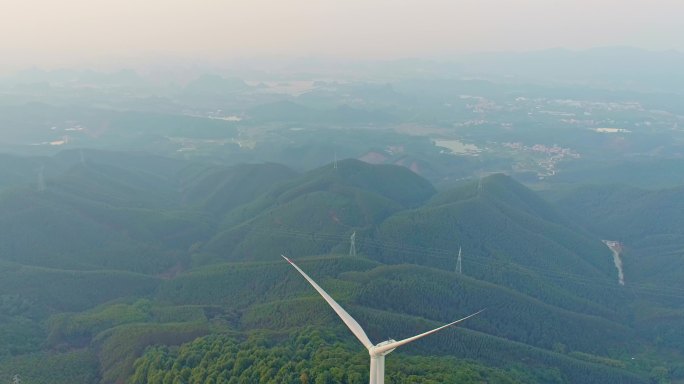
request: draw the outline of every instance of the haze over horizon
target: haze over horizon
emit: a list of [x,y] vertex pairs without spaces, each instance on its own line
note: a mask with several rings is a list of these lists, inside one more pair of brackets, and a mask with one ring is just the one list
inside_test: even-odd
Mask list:
[[631,0],[561,1],[519,0],[513,3],[494,0],[453,2],[440,0],[405,0],[399,5],[388,0],[356,0],[343,2],[304,0],[281,2],[262,0],[225,2],[212,0],[202,2],[149,0],[144,2],[103,0],[99,1],[73,0],[54,2],[44,0],[8,1],[0,17],[0,50],[3,54],[2,71],[31,67],[50,68],[132,62],[160,58],[173,58],[208,63],[220,63],[244,57],[321,56],[349,59],[391,59],[409,57],[447,57],[464,53],[498,51],[529,51],[557,48],[580,50],[605,46],[629,46],[652,50],[684,50],[684,28],[679,19],[684,10],[684,2],[672,0],[655,0],[647,3]]

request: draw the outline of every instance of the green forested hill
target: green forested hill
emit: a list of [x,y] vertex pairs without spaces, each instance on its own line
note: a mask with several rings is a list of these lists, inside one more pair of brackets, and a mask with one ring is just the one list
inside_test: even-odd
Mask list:
[[647,246],[656,245],[660,237],[669,236],[670,238],[665,243],[670,243],[673,237],[682,238],[684,234],[684,188],[680,187],[652,191],[615,184],[611,185],[589,185],[555,195],[554,202],[561,210],[574,217],[588,228],[604,237],[613,239],[633,245],[643,245]]
[[248,203],[280,182],[294,178],[298,173],[280,164],[243,164],[229,167],[211,167],[195,176],[184,192],[184,198],[186,202],[197,205],[203,209],[215,215],[220,216],[227,214],[233,207]]
[[658,190],[647,190],[621,185],[609,184],[605,185],[587,185],[551,195],[553,202],[564,212],[605,239],[619,241],[621,245],[621,257],[627,286],[632,287],[635,297],[634,311],[639,314],[635,319],[635,326],[656,343],[681,350],[684,343],[684,314],[681,310],[684,303],[684,191],[681,187]]
[[[454,270],[458,249],[462,248],[463,258],[462,267],[467,275],[505,286],[567,309],[593,312],[588,302],[600,303],[599,307],[616,309],[624,304],[625,293],[615,285],[616,272],[610,252],[600,240],[572,225],[552,208],[527,189],[507,177],[496,175],[437,195],[424,206],[417,209],[403,211],[389,218],[378,226],[375,238],[364,250],[385,263],[408,262]],[[587,278],[595,284],[584,284]],[[605,295],[606,290],[612,291],[610,296]],[[579,281],[572,276],[582,276]],[[513,190],[509,196],[506,190]]]
[[274,250],[276,255],[285,252],[291,254],[317,254],[341,249],[341,241],[332,240],[337,236],[348,237],[354,231],[369,231],[386,217],[405,208],[420,204],[435,193],[434,188],[424,179],[400,166],[375,166],[355,160],[339,161],[338,167],[327,166],[307,173],[295,179],[281,183],[253,201],[231,211],[224,220],[223,226],[224,230],[212,238],[202,250],[219,258],[227,258],[235,260],[273,259]]
[[[303,267],[312,269],[341,302],[445,322],[487,307],[487,318],[472,320],[469,328],[542,347],[551,348],[556,344],[562,344],[572,349],[605,354],[613,345],[628,349],[636,334],[626,326],[601,317],[576,313],[553,306],[511,290],[453,273],[415,266],[384,266],[349,257],[302,259]],[[174,305],[198,304],[226,306],[246,311],[239,322],[249,328],[268,328],[272,329],[293,327],[309,318],[325,319],[324,323],[335,324],[326,306],[304,282],[292,278],[288,266],[281,263],[249,263],[201,270],[162,284],[159,291],[159,299]],[[370,323],[369,325],[383,331],[376,335],[381,337],[393,329]],[[307,312],[316,308],[317,316],[298,315],[297,311]],[[312,295],[308,303],[295,298],[303,294]],[[534,330],[520,331],[533,325]],[[601,344],[594,343],[597,338],[602,340]]]
[[595,185],[582,187],[555,195],[554,202],[559,208],[605,239],[620,241],[624,245],[625,271],[627,278],[634,282],[642,284],[652,282],[665,283],[684,289],[684,261],[684,189],[680,187],[651,191],[618,185]]
[[[91,271],[79,271],[26,266],[14,263],[0,262],[0,272],[2,276],[0,283],[4,308],[11,314],[16,310],[23,314],[28,314],[32,317],[36,317],[57,312],[81,311],[121,297],[138,296],[144,296],[154,291],[160,279],[147,275],[109,270]],[[10,308],[19,308],[14,310]]]
[[106,268],[151,273],[163,271],[183,261],[188,246],[202,237],[212,225],[199,213],[179,211],[164,211],[157,209],[114,206],[102,201],[84,199],[64,191],[47,187],[44,191],[22,190],[3,194],[0,204],[0,229],[6,238],[0,245],[0,258],[32,265],[76,269],[97,269]]
[[[544,201],[526,187],[500,174],[438,193],[425,179],[400,166],[374,166],[351,159],[300,174],[276,164],[223,166],[136,154],[93,151],[69,151],[51,158],[41,181],[32,174],[34,158],[7,183],[0,195],[0,381],[19,374],[26,383],[87,382],[91,383],[242,382],[351,383],[367,381],[367,355],[313,289],[279,256],[282,252],[293,258],[360,321],[373,341],[410,336],[486,307],[486,311],[460,328],[423,340],[388,357],[388,382],[612,383],[644,383],[664,369],[672,379],[684,377],[679,345],[681,310],[676,299],[659,301],[655,307],[636,290],[618,286],[611,254],[587,222]],[[463,255],[463,274],[454,271],[459,246]],[[351,234],[356,233],[356,256],[349,256]]]

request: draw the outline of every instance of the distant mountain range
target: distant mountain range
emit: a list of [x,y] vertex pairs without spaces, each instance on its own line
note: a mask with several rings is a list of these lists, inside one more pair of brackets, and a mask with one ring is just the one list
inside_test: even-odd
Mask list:
[[503,76],[514,76],[527,80],[546,81],[550,80],[561,81],[576,81],[581,83],[607,86],[611,85],[625,89],[633,87],[654,90],[659,90],[681,93],[684,75],[681,69],[684,65],[684,53],[676,51],[651,51],[628,47],[606,47],[575,51],[559,48],[531,52],[509,53],[487,53],[464,56],[456,59],[462,66],[463,70],[473,73]]

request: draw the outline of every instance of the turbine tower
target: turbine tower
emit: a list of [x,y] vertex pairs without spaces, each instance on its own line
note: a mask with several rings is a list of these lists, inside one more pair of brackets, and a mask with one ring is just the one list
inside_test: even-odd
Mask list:
[[451,326],[456,325],[482,312],[484,309],[463,318],[426,332],[398,341],[390,339],[374,345],[370,340],[362,328],[351,315],[350,315],[313,280],[286,256],[280,255],[300,273],[327,302],[356,337],[368,350],[370,357],[370,384],[384,384],[385,356],[395,350],[396,348],[437,332]]

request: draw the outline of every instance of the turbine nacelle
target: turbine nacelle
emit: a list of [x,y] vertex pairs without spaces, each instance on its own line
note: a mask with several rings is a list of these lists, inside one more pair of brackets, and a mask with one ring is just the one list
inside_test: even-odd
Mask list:
[[392,339],[388,339],[390,340],[387,340],[377,344],[368,350],[369,351],[369,355],[374,356],[382,356],[386,355],[390,353],[396,349],[396,347],[392,348],[393,349],[386,350],[382,347],[396,343],[396,341]]

